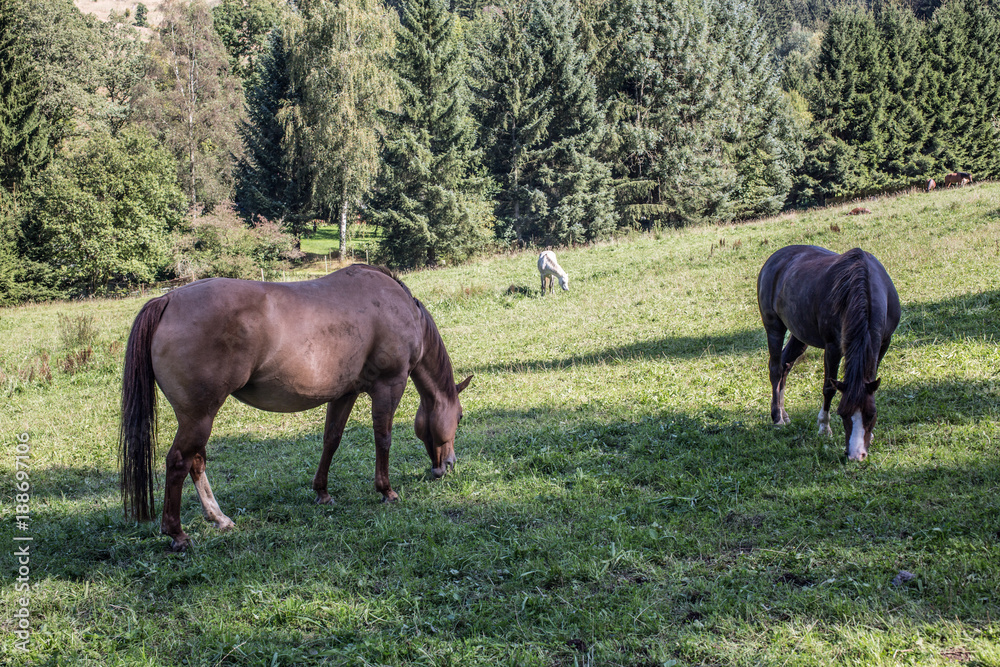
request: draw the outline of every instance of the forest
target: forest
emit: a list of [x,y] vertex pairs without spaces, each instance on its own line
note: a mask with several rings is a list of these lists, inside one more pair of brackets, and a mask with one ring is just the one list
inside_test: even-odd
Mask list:
[[141,284],[215,276],[270,278],[301,259],[300,240],[326,224],[340,225],[340,254],[358,227],[378,230],[374,260],[399,270],[450,265],[504,249],[571,245],[599,241],[625,230],[733,222],[919,186],[953,171],[970,172],[977,182],[1000,175],[1000,3],[995,0],[498,0],[221,0],[164,0],[154,25],[144,3],[104,21],[83,13],[69,0],[0,0],[0,305],[120,293]]

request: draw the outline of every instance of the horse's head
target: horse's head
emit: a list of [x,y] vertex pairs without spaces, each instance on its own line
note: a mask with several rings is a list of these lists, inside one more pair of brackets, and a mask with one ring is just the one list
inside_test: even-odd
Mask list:
[[559,276],[559,283],[561,287],[564,291],[568,291],[569,287],[569,278],[568,274],[564,273]]
[[836,386],[843,396],[837,411],[844,423],[846,446],[846,453],[848,460],[860,462],[867,458],[872,439],[872,432],[877,419],[877,412],[874,395],[880,384],[880,378],[864,384],[863,396],[859,400],[847,401],[847,384],[837,381]]
[[435,479],[445,475],[449,468],[453,468],[457,459],[454,449],[454,442],[458,426],[462,416],[462,408],[457,395],[468,386],[472,378],[471,375],[456,385],[456,394],[454,400],[436,400],[430,408],[422,398],[415,417],[414,426],[416,434],[424,443],[432,465],[431,472]]

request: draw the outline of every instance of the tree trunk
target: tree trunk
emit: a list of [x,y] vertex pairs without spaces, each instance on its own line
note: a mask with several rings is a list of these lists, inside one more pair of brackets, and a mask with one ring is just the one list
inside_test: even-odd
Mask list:
[[346,196],[341,204],[340,217],[340,228],[339,251],[339,259],[342,264],[345,260],[346,254],[347,228],[347,217],[349,205]]

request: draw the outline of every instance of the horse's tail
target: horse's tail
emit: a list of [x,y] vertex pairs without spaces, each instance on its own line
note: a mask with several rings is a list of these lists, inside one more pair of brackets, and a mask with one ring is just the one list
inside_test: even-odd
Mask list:
[[140,521],[151,520],[155,511],[153,463],[156,442],[157,404],[156,387],[151,354],[151,342],[168,301],[166,296],[150,300],[144,305],[134,322],[127,344],[122,385],[121,416],[119,435],[119,460],[121,493],[126,516],[130,514]]

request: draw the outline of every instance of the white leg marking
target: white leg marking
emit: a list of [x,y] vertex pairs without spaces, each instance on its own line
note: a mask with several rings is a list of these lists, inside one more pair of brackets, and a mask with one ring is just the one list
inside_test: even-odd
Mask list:
[[829,417],[830,417],[829,412],[822,408],[821,409],[818,415],[818,431],[819,435],[823,435],[832,436],[832,431],[830,426]]
[[860,461],[866,455],[864,437],[864,427],[862,421],[861,411],[857,410],[852,416],[852,430],[849,445],[848,459],[854,461]]
[[207,478],[207,475],[203,472],[195,483],[196,489],[203,508],[203,513],[207,520],[212,521],[218,529],[223,530],[231,529],[235,524],[230,518],[223,514],[214,496]]

